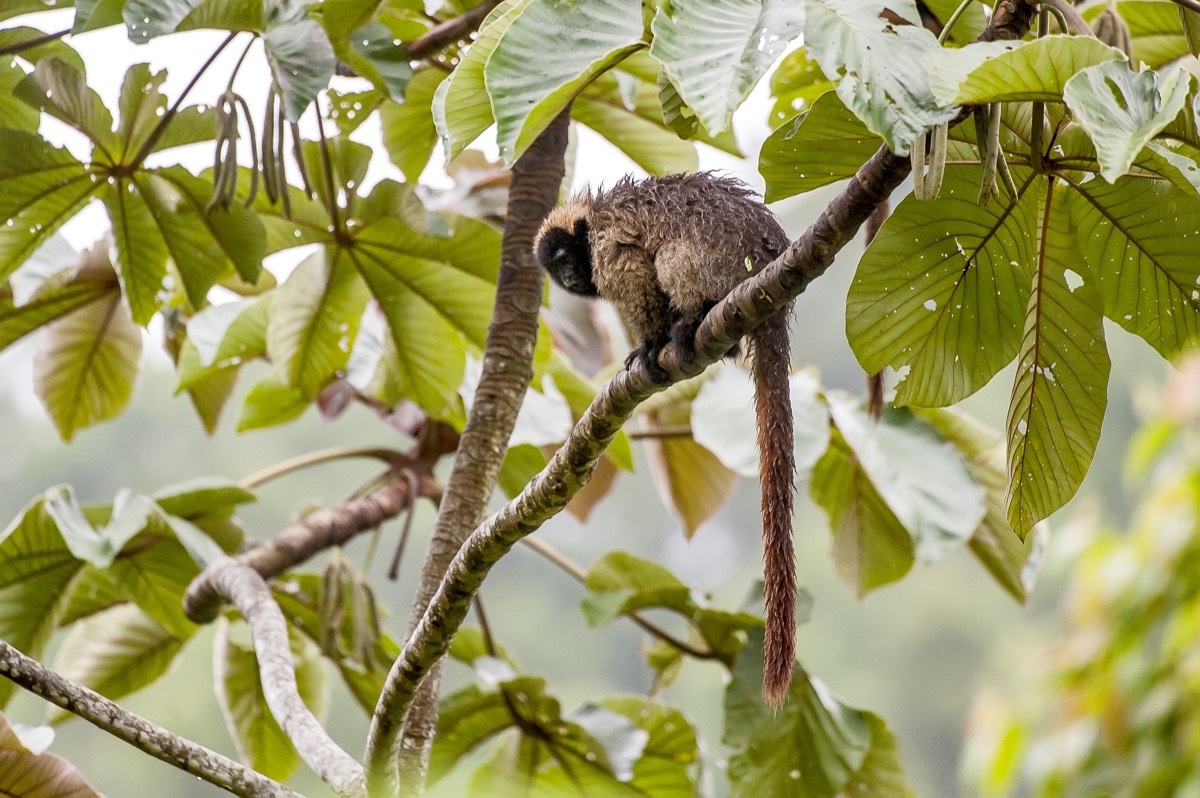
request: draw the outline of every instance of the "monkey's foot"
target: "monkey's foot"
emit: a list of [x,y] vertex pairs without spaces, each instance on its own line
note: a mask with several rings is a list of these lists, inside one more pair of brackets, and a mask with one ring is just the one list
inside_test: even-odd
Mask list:
[[658,362],[658,356],[663,347],[662,343],[654,344],[650,342],[645,342],[630,352],[626,359],[625,364],[626,369],[632,369],[635,363],[640,363],[654,382],[668,382],[670,378],[667,370],[661,367]]

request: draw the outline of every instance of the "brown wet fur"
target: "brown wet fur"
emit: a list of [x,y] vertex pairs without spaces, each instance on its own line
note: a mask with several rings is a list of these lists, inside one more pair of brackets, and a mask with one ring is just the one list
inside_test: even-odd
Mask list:
[[[549,229],[574,230],[579,219],[586,220],[592,262],[587,265],[599,296],[612,301],[639,340],[648,367],[657,367],[652,354],[671,339],[690,346],[695,323],[735,286],[773,261],[790,243],[775,217],[739,180],[703,173],[636,179],[625,177],[608,190],[580,195],[550,213],[535,240],[534,252]],[[764,697],[777,708],[788,695],[795,657],[796,576],[792,538],[793,477],[793,424],[788,387],[789,357],[788,312],[786,308],[750,335],[760,454],[767,624],[764,657]]]

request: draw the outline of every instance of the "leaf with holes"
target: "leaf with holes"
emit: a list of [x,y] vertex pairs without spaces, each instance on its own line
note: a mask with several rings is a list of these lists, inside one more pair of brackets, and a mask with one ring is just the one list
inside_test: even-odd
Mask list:
[[654,37],[650,52],[663,66],[680,95],[710,133],[719,133],[730,128],[732,115],[790,41],[800,34],[804,19],[804,5],[786,0],[698,0],[694,2],[660,6],[651,24]]
[[888,4],[880,0],[809,0],[804,34],[809,54],[819,62],[827,77],[836,82],[838,95],[872,132],[882,137],[896,154],[905,154],[917,135],[954,117],[957,109],[939,107],[920,64],[923,54],[939,49],[935,37],[921,25],[894,25],[882,16]]
[[[862,258],[847,297],[847,337],[861,365],[871,374],[888,366],[909,369],[895,391],[897,405],[946,406],[973,394],[1015,356],[1019,347],[1029,288],[1029,270],[1036,251],[1037,192],[1029,187],[1018,201],[977,205],[979,174],[974,166],[947,167],[940,197],[924,203],[908,196],[889,218]],[[1025,184],[1029,175],[1014,167],[1014,176]]]
[[1052,184],[1045,203],[1042,240],[1033,275],[1033,285],[1026,310],[1025,327],[1007,419],[1009,493],[1008,498],[1008,522],[1021,536],[1072,497],[1086,474],[1098,440],[1106,406],[1110,366],[1102,322],[1103,305],[1095,273],[1080,264],[1074,246],[1078,230],[1092,231],[1071,213],[1075,203],[1065,190],[1054,192]]
[[1129,171],[1131,166],[1146,144],[1175,119],[1185,106],[1193,79],[1179,67],[1161,77],[1152,71],[1135,73],[1124,62],[1110,62],[1080,71],[1065,84],[1063,99],[1087,132],[1095,145],[1102,175],[1110,184]]
[[126,0],[123,15],[129,38],[136,43],[144,43],[159,36],[175,32],[208,28],[233,31],[262,31],[264,24],[264,8],[267,4],[234,0]]
[[1170,359],[1200,339],[1200,263],[1195,256],[1195,242],[1200,239],[1200,199],[1194,191],[1186,191],[1166,182],[1124,177],[1112,185],[1096,180],[1072,184],[1070,212],[1075,229],[1089,231],[1089,235],[1076,238],[1076,252],[1099,281],[1105,315],[1130,332],[1141,337],[1165,357]]

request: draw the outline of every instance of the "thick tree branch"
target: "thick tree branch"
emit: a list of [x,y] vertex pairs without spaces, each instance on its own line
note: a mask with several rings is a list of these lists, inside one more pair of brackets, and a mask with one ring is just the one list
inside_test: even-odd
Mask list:
[[304,798],[300,794],[246,767],[200,745],[179,736],[123,708],[86,687],[74,683],[0,640],[0,675],[49,702],[80,717],[106,732],[149,755],[242,798]]
[[215,590],[237,607],[249,625],[265,700],[272,714],[303,760],[319,778],[341,796],[357,797],[365,794],[365,782],[360,764],[336,744],[304,703],[298,690],[286,619],[262,577],[255,571],[231,558],[224,558],[208,566],[209,580]]
[[[569,112],[564,110],[513,165],[501,251],[501,263],[494,310],[485,345],[481,376],[445,489],[410,616],[410,632],[418,624],[459,547],[483,517],[491,498],[517,415],[533,375],[533,359],[544,280],[532,257],[532,241],[544,217],[556,204],[563,179]],[[401,730],[390,723],[374,724],[367,743],[367,772],[372,794],[391,795],[396,775],[392,765],[399,737],[399,783],[406,794],[418,795],[423,785],[429,747],[436,727],[440,670],[435,668],[408,715]]]
[[[265,579],[273,578],[324,550],[343,543],[364,531],[371,529],[403,512],[409,503],[409,482],[402,479],[387,485],[366,496],[347,501],[340,505],[316,511],[254,548],[238,556],[239,563],[252,569]],[[216,618],[225,600],[213,583],[213,574],[210,566],[193,581],[184,597],[184,609],[189,618],[198,623],[209,623]],[[430,476],[424,475],[418,479],[420,497],[435,495],[439,489]]]

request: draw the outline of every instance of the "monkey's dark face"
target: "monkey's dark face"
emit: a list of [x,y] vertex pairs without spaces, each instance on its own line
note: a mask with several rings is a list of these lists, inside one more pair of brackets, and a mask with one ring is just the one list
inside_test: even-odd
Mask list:
[[541,239],[536,254],[537,262],[561,288],[572,293],[587,297],[595,297],[599,295],[593,276],[591,251],[588,239],[588,226],[585,219],[577,219],[572,231],[560,226],[547,230]]

